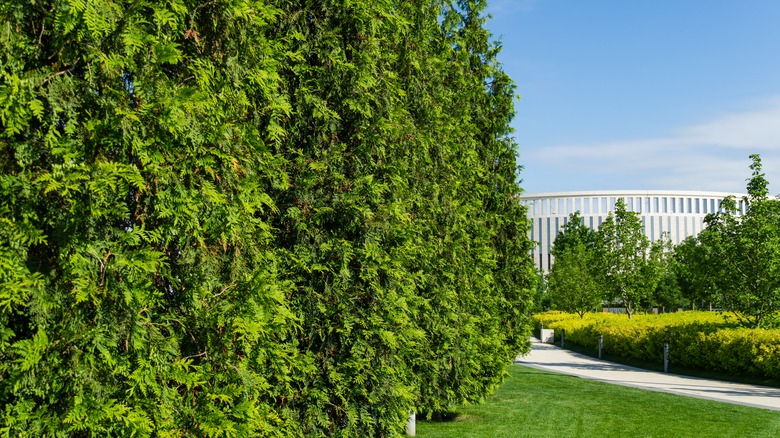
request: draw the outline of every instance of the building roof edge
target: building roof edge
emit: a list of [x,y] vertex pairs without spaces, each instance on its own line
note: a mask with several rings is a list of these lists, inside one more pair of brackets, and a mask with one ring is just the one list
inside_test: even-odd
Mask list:
[[689,197],[697,196],[720,197],[733,196],[740,198],[747,195],[744,193],[722,192],[708,191],[663,190],[595,190],[593,191],[577,191],[532,193],[520,195],[520,199],[547,198],[568,197],[611,196],[674,196]]

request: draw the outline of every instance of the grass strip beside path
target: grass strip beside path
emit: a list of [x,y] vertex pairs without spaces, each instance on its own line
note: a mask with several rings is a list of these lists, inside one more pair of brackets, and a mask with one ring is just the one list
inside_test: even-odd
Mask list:
[[483,404],[459,408],[457,417],[450,421],[417,421],[417,436],[422,438],[449,437],[596,437],[614,436],[651,437],[780,437],[780,415],[774,411],[639,389],[586,380],[573,376],[557,374],[513,364],[508,367],[510,375],[498,391]]

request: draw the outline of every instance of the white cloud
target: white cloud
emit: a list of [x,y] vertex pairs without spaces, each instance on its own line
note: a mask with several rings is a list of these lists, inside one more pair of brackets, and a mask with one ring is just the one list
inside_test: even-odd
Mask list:
[[[622,140],[595,144],[572,144],[522,151],[522,163],[527,171],[522,173],[528,187],[548,187],[540,191],[605,189],[663,189],[744,192],[746,178],[750,176],[748,154],[759,153],[762,158],[763,170],[773,187],[780,187],[780,96],[762,102],[747,110],[718,116],[698,124],[682,127],[667,137]],[[536,174],[548,181],[536,181]]]
[[762,108],[739,113],[726,115],[704,123],[683,129],[680,134],[681,139],[685,139],[692,144],[707,144],[744,149],[780,149],[780,97],[768,101]]

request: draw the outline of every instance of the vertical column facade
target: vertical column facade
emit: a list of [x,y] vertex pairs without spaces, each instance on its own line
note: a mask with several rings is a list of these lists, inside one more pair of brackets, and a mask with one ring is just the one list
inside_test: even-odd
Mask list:
[[527,208],[527,213],[531,223],[530,239],[537,244],[530,253],[538,269],[544,272],[548,271],[553,263],[551,252],[555,239],[571,213],[579,212],[584,224],[595,231],[612,211],[614,212],[617,200],[622,198],[628,210],[638,213],[642,219],[645,235],[652,240],[658,240],[664,237],[676,245],[687,237],[698,234],[704,227],[704,219],[707,214],[716,213],[720,208],[720,202],[729,195],[736,198],[739,211],[744,213],[744,204],[741,200],[743,195],[718,192],[666,191],[595,191],[593,192],[561,192],[523,195],[520,199]]

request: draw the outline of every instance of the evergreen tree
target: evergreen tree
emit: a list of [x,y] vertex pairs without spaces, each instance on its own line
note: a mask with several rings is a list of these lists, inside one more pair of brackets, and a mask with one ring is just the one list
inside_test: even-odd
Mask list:
[[519,201],[515,145],[509,137],[514,86],[495,60],[499,49],[485,28],[485,1],[391,1],[172,0],[167,2],[52,0],[37,3],[11,1],[0,4],[0,300],[0,430],[9,435],[276,436],[314,435],[391,436],[400,433],[410,411],[433,413],[486,396],[503,380],[505,365],[528,346],[528,311],[534,287],[527,219]]
[[279,278],[271,222],[276,206],[268,193],[274,187],[289,184],[281,160],[272,151],[278,125],[290,111],[274,66],[286,57],[281,45],[265,38],[281,11],[260,2],[115,2],[97,1],[3,2],[0,65],[0,176],[0,212],[4,225],[0,244],[3,263],[12,262],[14,276],[3,278],[0,318],[0,397],[5,432],[25,431],[31,435],[220,435],[285,434],[298,426],[278,407],[295,395],[288,381],[306,366],[290,337],[298,324],[285,298],[292,288]]

